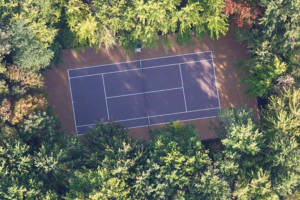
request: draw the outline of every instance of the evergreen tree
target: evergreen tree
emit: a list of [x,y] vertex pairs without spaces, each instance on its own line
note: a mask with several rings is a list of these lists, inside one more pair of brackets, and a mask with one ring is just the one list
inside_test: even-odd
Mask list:
[[149,153],[145,164],[141,170],[139,170],[137,175],[134,194],[136,199],[225,199],[229,197],[229,188],[227,183],[220,175],[218,171],[213,168],[212,163],[206,151],[198,138],[196,129],[192,126],[176,122],[163,128],[159,129],[154,132],[154,137],[151,141],[148,149]]
[[68,194],[66,195],[66,199],[131,199],[132,193],[132,185],[135,178],[137,167],[142,162],[143,146],[133,139],[126,135],[126,130],[118,124],[112,123],[107,124],[99,124],[84,135],[83,142],[86,154],[85,163],[80,170],[75,171],[69,180],[70,186]]
[[22,21],[18,21],[11,26],[11,40],[10,38],[11,43],[14,48],[13,54],[13,60],[16,65],[23,69],[28,69],[38,71],[46,67],[50,64],[50,61],[53,57],[53,52],[49,49],[44,46],[44,43],[40,42],[30,27],[26,27],[26,24]]
[[257,63],[249,69],[249,73],[247,77],[243,80],[248,85],[248,89],[245,91],[253,96],[264,97],[268,96],[271,92],[273,88],[278,77],[284,73],[287,69],[287,67],[285,63],[280,61],[276,56],[271,64],[265,64]]
[[282,197],[293,194],[294,191],[299,187],[300,183],[299,169],[300,163],[299,132],[300,132],[300,89],[292,89],[284,91],[278,96],[273,96],[270,98],[270,102],[267,108],[262,115],[263,127],[267,135],[267,144],[265,161],[266,160],[265,168],[269,171],[273,190]]
[[276,57],[282,62],[286,63],[286,71],[291,75],[297,79],[299,78],[299,66],[297,62],[295,62],[299,56],[300,34],[299,36],[300,26],[300,15],[298,11],[300,8],[300,0],[261,0],[259,3],[263,11],[261,18],[257,19],[254,26],[249,30],[240,30],[241,40],[246,40],[247,45],[251,54],[251,59],[242,61],[242,65],[247,73],[247,79],[250,82],[248,92],[254,95],[266,98],[271,95],[270,90],[277,83],[274,81],[279,74],[274,73],[276,68],[274,64],[274,57]]

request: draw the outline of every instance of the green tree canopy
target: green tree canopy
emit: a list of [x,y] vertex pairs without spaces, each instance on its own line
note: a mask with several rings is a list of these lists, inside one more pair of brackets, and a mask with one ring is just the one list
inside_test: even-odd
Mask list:
[[299,79],[299,63],[296,61],[299,56],[300,34],[300,15],[298,11],[300,8],[300,0],[263,0],[258,2],[261,7],[262,13],[260,18],[256,21],[254,26],[249,30],[238,31],[243,33],[241,38],[246,41],[248,47],[251,54],[251,59],[242,61],[242,65],[245,69],[247,73],[246,82],[249,82],[249,87],[248,92],[257,96],[266,98],[271,95],[270,90],[276,83],[275,80],[280,74],[276,73],[276,66],[274,58],[278,58],[281,62],[286,63],[286,72],[288,73],[297,79]]
[[135,190],[135,199],[213,199],[225,199],[229,197],[229,188],[227,182],[220,176],[218,171],[213,168],[212,162],[197,135],[196,129],[190,125],[184,125],[178,122],[176,122],[153,132],[154,138],[150,141],[149,152],[146,163],[138,174],[136,179]]
[[265,158],[266,162],[266,167],[270,173],[270,177],[273,189],[281,196],[291,195],[299,187],[300,173],[300,150],[299,146],[300,118],[300,89],[292,89],[284,91],[278,96],[273,96],[270,98],[270,102],[266,110],[262,114],[263,123],[262,124],[267,135],[267,145]]
[[114,0],[109,1],[95,0],[88,3],[80,0],[70,0],[66,7],[66,12],[67,22],[70,28],[76,35],[80,43],[87,44],[94,46],[99,46],[103,45],[108,48],[116,44],[120,44],[125,47],[129,48],[140,42],[145,46],[153,46],[158,38],[159,34],[165,35],[179,31],[179,36],[184,33],[191,34],[192,29],[199,38],[204,33],[209,33],[214,38],[226,33],[228,26],[225,16],[222,11],[224,4],[223,0],[211,1],[213,0],[201,1],[162,0],[164,1],[151,0],[147,1],[141,0],[120,1]]

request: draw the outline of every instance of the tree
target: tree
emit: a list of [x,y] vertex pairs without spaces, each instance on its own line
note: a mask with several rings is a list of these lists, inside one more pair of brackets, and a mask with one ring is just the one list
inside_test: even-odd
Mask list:
[[263,141],[263,136],[256,126],[254,120],[253,113],[243,108],[238,109],[230,108],[229,109],[222,111],[220,115],[218,116],[218,120],[220,124],[219,130],[219,134],[222,139],[222,143],[226,148],[226,150],[231,151],[239,152],[242,156],[246,157],[251,155],[255,155],[260,152],[262,147]]
[[221,34],[225,34],[228,29],[227,18],[222,12],[224,4],[223,0],[214,1],[210,0],[204,1],[191,1],[169,0],[158,1],[154,0],[144,1],[136,0],[124,1],[126,0],[116,1],[117,0],[106,1],[102,0],[98,1],[93,0],[88,3],[80,0],[70,0],[66,7],[66,14],[67,22],[72,32],[76,34],[80,43],[98,47],[103,45],[107,48],[114,46],[112,45],[120,44],[126,48],[131,48],[140,42],[144,46],[154,46],[156,41],[160,35],[165,35],[178,31],[179,37],[190,36],[192,28],[197,36],[200,37],[205,33],[210,33],[211,37],[218,38]]
[[69,179],[70,185],[70,192],[66,195],[65,199],[69,200],[74,199],[88,199],[97,200],[104,199],[102,200],[117,199],[124,200],[131,199],[129,196],[130,192],[130,188],[128,188],[126,183],[123,179],[116,177],[111,174],[109,169],[103,169],[99,168],[95,170],[91,170],[75,171],[74,175]]
[[8,26],[14,24],[19,21],[22,20],[37,38],[44,46],[44,48],[48,48],[52,43],[57,33],[56,26],[60,19],[61,15],[62,1],[60,0],[45,0],[41,1],[37,0],[21,0],[23,1],[13,0],[9,1],[1,0],[0,3],[0,9],[2,26]]
[[[258,129],[254,122],[253,113],[245,108],[231,108],[222,111],[218,117],[218,126],[216,130],[221,139],[221,141],[224,146],[224,152],[223,150],[225,161],[233,162],[229,165],[223,164],[225,175],[228,167],[232,167],[228,178],[232,179],[243,171],[239,172],[239,169],[250,167],[249,172],[256,161],[257,163],[256,156],[262,151],[264,140],[263,135]],[[235,174],[234,176],[232,172]]]
[[214,155],[216,158],[216,164],[229,183],[232,189],[232,195],[240,199],[277,199],[276,195],[271,187],[270,177],[267,171],[264,170],[264,161],[263,156],[265,147],[265,137],[263,133],[259,131],[258,127],[254,122],[253,113],[245,108],[231,108],[222,111],[218,118],[218,125],[216,131],[220,135],[222,143],[224,147],[222,153]]
[[[281,62],[286,63],[286,72],[297,80],[299,76],[297,71],[298,65],[294,63],[297,58],[297,52],[300,42],[299,28],[300,20],[299,14],[300,4],[299,0],[289,0],[285,1],[281,0],[277,1],[273,0],[268,1],[264,0],[259,2],[263,12],[260,18],[256,21],[254,26],[248,30],[240,30],[239,32],[241,36],[240,40],[246,40],[247,45],[251,54],[251,58],[242,62],[242,66],[244,67],[250,84],[248,84],[249,88],[249,92],[264,98],[267,99],[268,96],[271,95],[270,90],[276,83],[274,80],[278,78],[279,73],[277,75],[272,72],[275,68],[269,66],[274,66],[275,62],[274,58],[278,58]],[[255,73],[256,69],[254,68],[258,68],[257,73]]]
[[267,55],[277,55],[278,57],[287,58],[293,49],[298,46],[300,41],[299,30],[299,15],[300,15],[297,11],[300,7],[300,3],[298,0],[278,1],[273,0],[267,1],[263,0],[260,4],[264,10],[263,14],[259,21],[252,30],[246,32],[248,42],[247,43],[250,50],[253,54],[259,56],[262,61],[270,57]]
[[264,119],[265,119],[264,123],[265,129],[269,132],[274,134],[277,133],[282,134],[299,139],[300,137],[300,98],[300,89],[284,89],[279,96],[274,96],[270,97],[270,102],[268,106],[268,109],[263,112]]
[[[0,165],[1,163],[0,171],[0,175],[1,181],[0,186],[0,199],[21,199],[25,198],[30,199],[35,199],[44,197],[46,198],[50,196],[55,197],[55,193],[48,191],[48,194],[45,190],[45,186],[37,175],[33,170],[32,166],[34,166],[34,160],[33,156],[29,154],[29,146],[23,143],[18,141],[12,142],[6,140],[2,140],[0,147]],[[1,135],[6,133],[1,132]]]
[[[174,32],[177,26],[175,22],[178,20],[176,15],[177,11],[176,7],[180,5],[180,1],[172,0],[168,0],[160,1],[151,0],[146,2],[135,0],[132,2],[137,9],[130,10],[130,16],[134,24],[137,24],[136,28],[133,26],[130,27],[132,31],[132,35],[135,40],[141,41],[144,46],[153,46],[158,38],[158,32],[160,31],[162,35],[166,35],[170,32]],[[136,14],[137,18],[133,18]]]
[[43,77],[40,73],[30,70],[23,70],[16,66],[8,66],[3,73],[6,79],[9,80],[10,84],[13,85],[19,85],[24,88],[28,90],[31,89],[41,89],[44,85],[44,81]]
[[80,170],[75,171],[73,175],[69,178],[70,188],[68,194],[66,195],[66,199],[115,199],[131,199],[132,192],[131,191],[137,168],[137,165],[141,163],[141,157],[143,154],[143,147],[138,142],[126,135],[126,129],[118,124],[112,123],[106,124],[98,124],[94,129],[90,129],[84,136],[83,141],[86,153],[86,159],[85,163]]
[[11,26],[11,43],[15,50],[12,52],[14,63],[23,69],[39,71],[50,64],[50,61],[53,57],[53,53],[50,49],[46,48],[42,42],[38,39],[31,28],[27,26],[23,21],[18,21]]
[[252,96],[265,97],[269,95],[273,88],[278,77],[287,71],[287,67],[286,63],[282,62],[281,62],[276,56],[271,64],[265,64],[258,62],[254,63],[254,66],[250,66],[249,73],[244,79],[243,81],[247,83],[248,87],[246,91],[248,93],[252,95]]
[[5,55],[9,54],[11,50],[11,44],[9,43],[9,39],[10,35],[4,30],[3,31],[0,27],[0,61],[1,63]]
[[[41,1],[37,0],[26,0],[20,1],[14,0],[10,1],[0,0],[0,17],[1,21],[0,25],[1,33],[6,32],[6,37],[1,41],[5,41],[6,54],[10,53],[7,60],[11,64],[15,64],[24,69],[33,69],[37,71],[46,67],[50,64],[50,61],[53,57],[53,52],[50,48],[57,51],[56,45],[52,45],[58,31],[57,26],[61,16],[62,0],[45,0]],[[12,55],[13,59],[9,59]]]
[[88,44],[94,46],[94,45],[98,45],[98,40],[97,27],[98,25],[94,17],[90,13],[88,5],[83,2],[80,0],[70,0],[67,5],[66,8],[66,14],[67,22],[69,26],[71,31],[76,33],[78,41],[83,44]]
[[[1,139],[0,146],[0,176],[1,180],[0,187],[0,199],[58,199],[60,195],[66,193],[68,185],[67,186],[67,181],[71,174],[71,171],[77,167],[82,154],[74,149],[78,146],[78,140],[74,138],[66,138],[63,132],[56,130],[58,129],[49,128],[44,134],[42,140],[36,140],[35,143],[31,143],[24,137],[18,133],[21,129],[14,131],[11,133],[7,132],[2,129],[0,135]],[[37,130],[36,135],[39,130]]]
[[[255,1],[253,2],[245,0],[240,0],[242,1],[236,0],[226,0],[225,2],[225,6],[224,11],[227,16],[232,16],[235,23],[236,23],[239,28],[243,27],[248,29],[252,27],[254,23],[254,22],[258,17],[260,14],[260,10],[259,6]],[[251,3],[253,4],[255,5],[251,5]]]
[[3,65],[0,71],[0,76],[2,79],[0,82],[2,86],[2,91],[0,95],[0,122],[3,126],[5,124],[10,126],[18,124],[22,121],[27,118],[28,115],[36,110],[42,110],[46,108],[47,103],[45,97],[41,96],[40,92],[35,91],[43,87],[43,79],[41,75],[35,72],[31,71],[25,71],[15,66],[10,66],[4,67]]
[[205,11],[207,8],[206,18],[207,24],[207,28],[210,34],[211,38],[214,38],[219,39],[220,35],[224,35],[227,31],[228,29],[227,18],[225,14],[223,14],[224,2],[223,0],[216,0],[218,1],[212,0],[207,0],[207,5],[203,6]]
[[139,171],[136,179],[134,196],[135,194],[135,199],[221,199],[228,198],[229,194],[229,189],[227,184],[222,177],[219,176],[219,172],[213,168],[212,163],[206,151],[198,138],[196,129],[190,125],[184,125],[176,121],[175,123],[154,131],[154,138],[150,141],[149,152],[145,166]]
[[288,89],[290,90],[285,90],[278,96],[273,96],[270,98],[270,102],[266,110],[262,113],[263,127],[267,134],[267,141],[268,146],[266,150],[267,155],[266,158],[266,166],[269,171],[273,189],[277,193],[282,197],[293,194],[293,192],[299,187],[300,181],[299,173],[300,159],[299,136],[300,128],[299,124],[300,120],[300,93],[299,89]]
[[283,89],[279,95],[274,95],[270,98],[268,106],[261,114],[262,121],[259,127],[254,123],[252,113],[244,109],[235,109],[223,110],[218,118],[217,132],[221,137],[221,141],[224,147],[222,153],[215,154],[216,166],[225,177],[232,189],[232,194],[239,199],[280,199],[292,194],[299,186],[299,164],[300,160],[299,155],[299,132],[300,128],[299,123],[300,118],[299,111],[300,107],[299,100],[299,89]]
[[300,40],[299,32],[300,28],[299,23],[300,25],[300,15],[298,11],[297,11],[300,7],[300,3],[298,0],[294,0],[282,1],[284,0],[276,1],[273,0],[269,1],[262,1],[262,4],[265,8],[265,12],[263,16],[260,21],[262,33],[262,38],[270,41],[272,47],[273,53],[276,53],[278,55],[287,56],[290,51],[293,50],[296,45],[299,44]]

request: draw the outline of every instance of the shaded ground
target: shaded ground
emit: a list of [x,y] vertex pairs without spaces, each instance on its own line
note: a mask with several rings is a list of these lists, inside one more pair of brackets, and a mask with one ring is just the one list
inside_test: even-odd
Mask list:
[[[234,107],[242,105],[246,105],[256,111],[257,109],[255,98],[251,98],[244,93],[246,86],[240,83],[242,74],[237,71],[236,65],[236,61],[246,57],[246,49],[236,42],[234,37],[230,34],[217,40],[212,40],[206,35],[201,41],[193,40],[193,44],[179,45],[176,43],[176,39],[174,35],[169,35],[170,47],[166,51],[161,44],[154,48],[145,48],[137,55],[133,55],[129,56],[124,50],[116,47],[108,51],[102,48],[98,50],[87,48],[83,51],[69,50],[63,50],[62,55],[63,63],[57,67],[53,67],[45,73],[46,90],[49,95],[49,103],[54,106],[54,111],[62,123],[62,127],[70,133],[75,130],[68,78],[67,73],[67,69],[83,67],[141,59],[165,56],[212,50],[214,58],[214,65],[216,70],[217,84],[222,109],[230,107]],[[211,124],[216,119],[202,119],[188,122],[193,124],[198,128],[201,139],[211,139],[217,137],[210,128]],[[145,139],[149,138],[148,128],[137,128],[135,129],[130,129],[129,134],[138,138]]]

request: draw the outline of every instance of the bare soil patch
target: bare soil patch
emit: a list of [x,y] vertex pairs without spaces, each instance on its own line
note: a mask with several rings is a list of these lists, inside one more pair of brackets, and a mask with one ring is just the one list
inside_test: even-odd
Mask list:
[[[217,84],[222,109],[230,107],[235,107],[245,105],[253,109],[257,114],[257,108],[256,99],[248,96],[244,92],[247,86],[240,82],[243,74],[237,71],[236,61],[247,57],[247,52],[246,48],[239,44],[230,33],[218,40],[213,40],[206,36],[200,41],[194,39],[191,44],[180,45],[176,43],[176,39],[175,35],[169,35],[170,46],[168,50],[164,50],[161,40],[156,48],[144,48],[141,53],[134,55],[129,55],[121,47],[116,47],[108,51],[103,48],[97,50],[90,48],[85,48],[84,51],[73,50],[62,50],[62,57],[63,63],[57,66],[52,66],[52,68],[45,73],[46,90],[49,95],[49,103],[54,107],[54,111],[57,115],[61,122],[62,127],[69,133],[74,133],[75,129],[74,122],[67,70],[73,68],[81,68],[91,66],[142,59],[165,56],[196,52],[209,51],[213,51],[214,61],[214,65],[216,70]],[[194,124],[199,131],[199,136],[203,139],[212,139],[218,137],[211,129],[211,124],[215,119],[211,119],[203,119],[186,122]],[[148,140],[150,136],[148,132],[148,128],[137,128],[128,130],[130,135],[140,139],[144,139]]]

